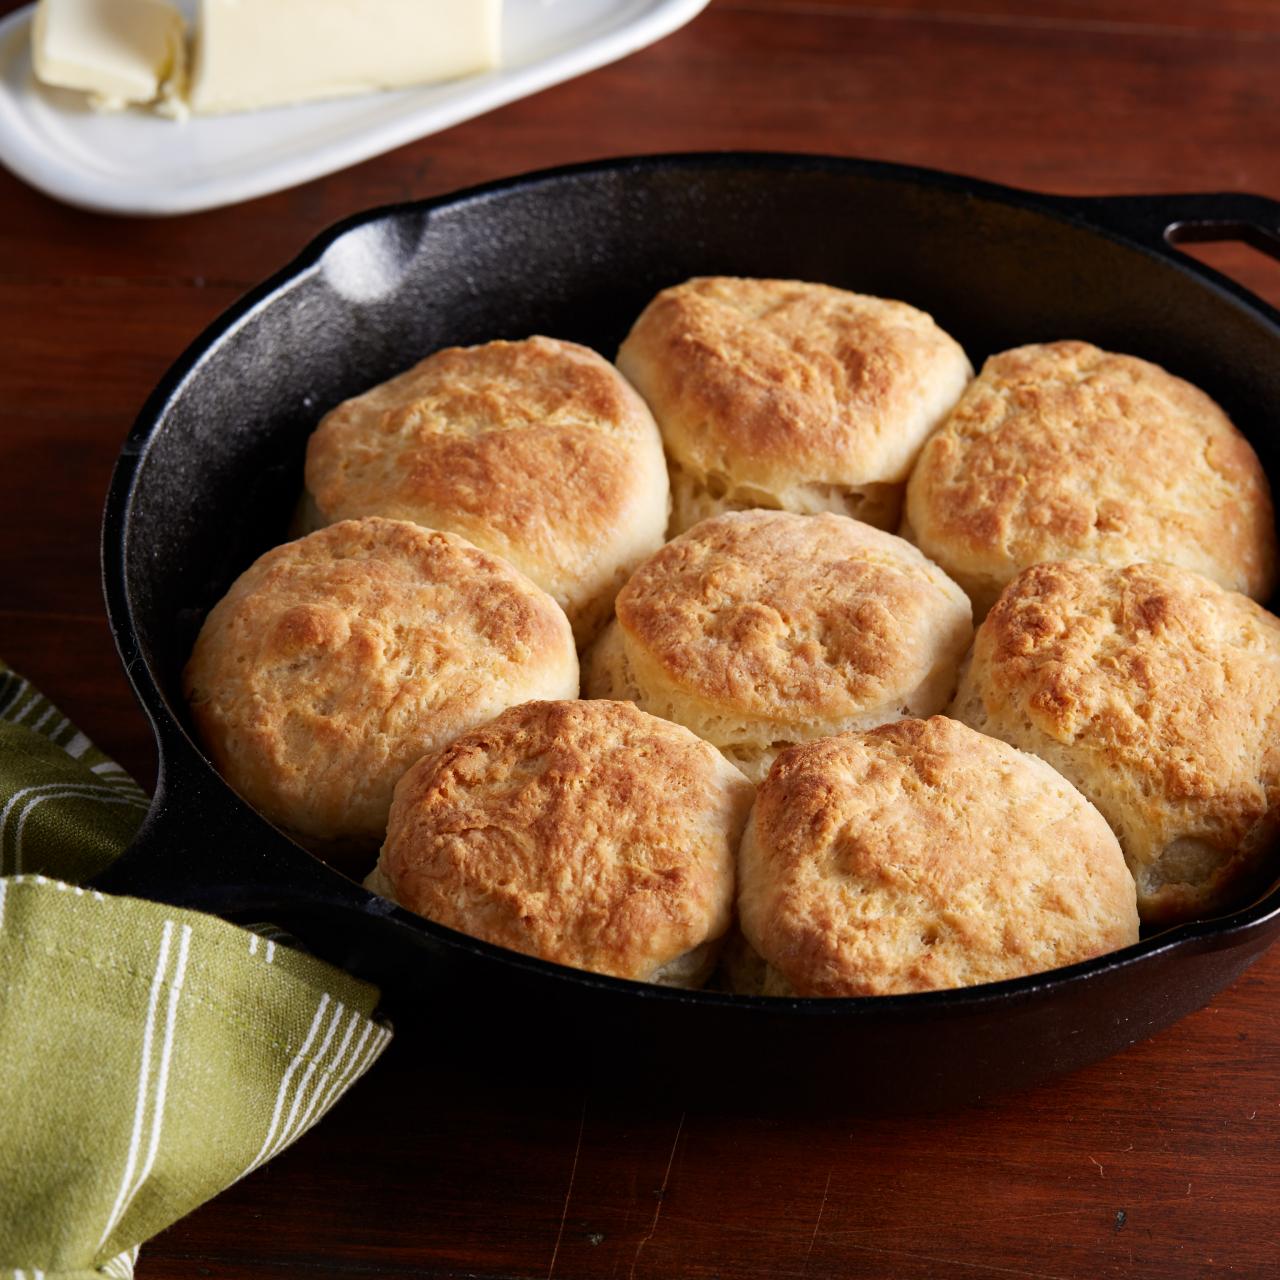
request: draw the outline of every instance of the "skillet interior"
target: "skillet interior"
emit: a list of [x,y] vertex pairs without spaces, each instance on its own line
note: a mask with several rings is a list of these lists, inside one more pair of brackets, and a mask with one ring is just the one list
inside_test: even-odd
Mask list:
[[[1084,225],[1090,204],[1032,196],[897,166],[795,157],[693,156],[597,165],[518,180],[432,204],[404,206],[351,220],[218,323],[186,353],[142,412],[116,474],[103,531],[108,605],[127,668],[160,734],[165,793],[155,815],[173,839],[175,815],[242,844],[288,845],[214,778],[191,740],[178,677],[203,615],[250,560],[285,537],[307,437],[323,411],[439,347],[542,332],[583,342],[611,357],[633,319],[656,290],[696,274],[791,276],[899,298],[931,312],[979,365],[987,353],[1024,342],[1072,336],[1155,360],[1208,390],[1251,439],[1274,483],[1280,471],[1272,414],[1280,403],[1280,331],[1271,315],[1160,252]],[[1199,1005],[1255,957],[1275,932],[1257,908],[1243,921],[1186,929],[1111,960],[971,992],[857,1001],[754,1001],[658,992],[523,961],[432,927],[399,921],[394,938],[385,909],[344,938],[339,925],[308,926],[306,906],[245,892],[244,911],[287,919],[317,948],[404,990],[501,992],[523,1005],[530,990],[540,1019],[561,1002],[573,1019],[592,1011],[631,1042],[646,1024],[739,1056],[795,1034],[816,1034],[827,1049],[844,1036],[843,1076],[871,1033],[889,1040],[877,1088],[931,1101],[1034,1078],[1108,1053]],[[219,877],[220,857],[202,858],[188,831],[179,869],[134,889],[173,899],[178,874],[196,885]],[[970,1062],[961,1072],[936,1064],[938,1036],[958,1037]],[[303,880],[324,870],[291,846],[273,851]],[[209,895],[182,898],[237,914],[236,884]],[[1007,1047],[991,1041],[1018,1026]]]

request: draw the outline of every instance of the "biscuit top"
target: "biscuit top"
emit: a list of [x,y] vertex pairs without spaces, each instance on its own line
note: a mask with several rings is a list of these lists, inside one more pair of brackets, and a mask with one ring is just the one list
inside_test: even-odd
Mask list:
[[651,405],[675,462],[706,475],[720,474],[774,492],[817,481],[837,485],[903,481],[926,435],[959,396],[972,371],[962,349],[924,313],[906,304],[801,281],[704,277],[664,290],[646,307],[619,351],[618,364]]
[[551,593],[574,616],[606,589],[605,614],[617,584],[612,582],[619,561],[628,569],[661,543],[668,513],[668,485],[660,438],[649,409],[611,364],[586,347],[549,337],[440,350],[399,376],[341,404],[326,415],[307,446],[306,485],[323,522],[370,514],[406,519],[459,534],[510,561]]
[[850,518],[828,514],[805,516],[773,511],[751,511],[713,516],[662,548],[636,571],[617,599],[617,613],[636,678],[644,691],[667,688],[697,699],[705,711],[792,723],[831,722],[887,705],[907,695],[933,671],[943,654],[958,662],[972,632],[968,604],[963,592],[910,544]]
[[1280,620],[1241,594],[1226,591],[1199,575],[1170,566],[1150,564],[1114,569],[1078,561],[1035,565],[1010,584],[977,633],[972,664],[956,697],[957,715],[1028,749],[1044,753],[1094,799],[1113,824],[1135,871],[1155,861],[1173,840],[1192,838],[1231,855],[1268,826],[1280,792]]
[[761,788],[743,844],[739,906],[743,932],[787,988],[799,995],[846,996],[889,994],[988,982],[1065,965],[1135,942],[1138,934],[1134,887],[1114,836],[1096,810],[1047,764],[945,717],[902,721],[859,734],[846,734],[791,748],[779,757]]
[[944,425],[926,444],[908,487],[906,518],[914,541],[975,594],[980,615],[1018,570],[1036,562],[1077,557],[1115,565],[1144,561],[1169,562],[1202,573],[1230,588],[1264,600],[1275,581],[1276,541],[1268,482],[1253,449],[1216,404],[1194,386],[1139,358],[1110,354],[1081,341],[1022,347],[991,357]]
[[184,685],[205,745],[230,783],[270,819],[315,837],[382,836],[394,782],[414,759],[516,701],[535,696],[575,696],[578,666],[570,627],[554,601],[506,563],[457,537],[398,521],[370,518],[339,523],[269,551],[240,576],[207,617],[184,675]]
[[534,702],[517,706],[413,765],[397,788],[379,871],[399,903],[438,922],[505,947],[571,966],[644,981],[682,954],[724,934],[730,921],[736,847],[754,789],[719,753],[688,731],[620,703],[596,700],[587,702]]

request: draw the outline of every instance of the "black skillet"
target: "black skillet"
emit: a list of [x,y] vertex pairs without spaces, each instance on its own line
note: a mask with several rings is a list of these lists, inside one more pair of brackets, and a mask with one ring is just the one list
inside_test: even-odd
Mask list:
[[628,159],[540,173],[433,200],[363,213],[335,227],[216,322],[179,359],[144,406],[116,466],[103,521],[103,567],[108,614],[124,665],[157,734],[161,778],[149,818],[131,850],[100,879],[100,887],[245,919],[273,919],[317,952],[381,984],[399,1021],[429,1020],[451,1044],[523,1061],[595,1051],[621,1066],[759,1083],[797,1077],[840,1081],[843,1097],[928,1106],[1018,1086],[1112,1054],[1209,1001],[1280,934],[1280,887],[1232,915],[1163,932],[1121,952],[1055,972],[973,989],[857,1000],[769,1000],[663,989],[576,972],[488,946],[394,908],[323,865],[254,814],[218,777],[194,740],[178,677],[203,614],[256,555],[285,538],[307,436],[326,409],[442,346],[541,333],[582,341],[611,356],[633,319],[656,290],[699,273],[794,277],[902,299],[928,311],[980,362],[988,353],[1030,341],[1074,337],[1155,360],[1216,396],[1253,443],[1274,481],[1280,473],[1280,313],[1169,246],[1171,241],[1239,239],[1280,257],[1280,203],[1240,194],[1077,199],[1027,193],[926,170],[850,160],[787,155],[717,154]]

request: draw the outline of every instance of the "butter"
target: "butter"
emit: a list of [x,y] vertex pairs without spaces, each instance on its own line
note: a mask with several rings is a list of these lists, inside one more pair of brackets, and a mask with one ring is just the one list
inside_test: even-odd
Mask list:
[[189,105],[195,113],[218,113],[409,86],[478,72],[498,65],[501,0],[202,0]]
[[183,16],[168,0],[39,0],[33,27],[33,54],[36,76],[42,83],[87,92],[94,108],[110,110],[130,105],[169,101],[179,105],[184,87],[186,61]]

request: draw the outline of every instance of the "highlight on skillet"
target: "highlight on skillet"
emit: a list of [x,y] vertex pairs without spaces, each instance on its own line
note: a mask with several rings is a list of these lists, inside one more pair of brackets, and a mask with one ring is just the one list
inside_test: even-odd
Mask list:
[[184,677],[197,728],[223,777],[266,817],[385,896],[435,921],[543,959],[638,980],[767,995],[870,995],[971,985],[1058,968],[1136,942],[1139,920],[1163,926],[1229,908],[1275,873],[1280,831],[1280,622],[1258,604],[1275,583],[1276,539],[1269,485],[1251,448],[1207,395],[1151,363],[1066,340],[993,355],[976,379],[961,347],[915,307],[807,282],[701,278],[662,292],[637,320],[614,368],[586,348],[545,337],[427,353],[407,372],[330,410],[309,446],[303,512],[314,531],[259,558],[208,615]]

